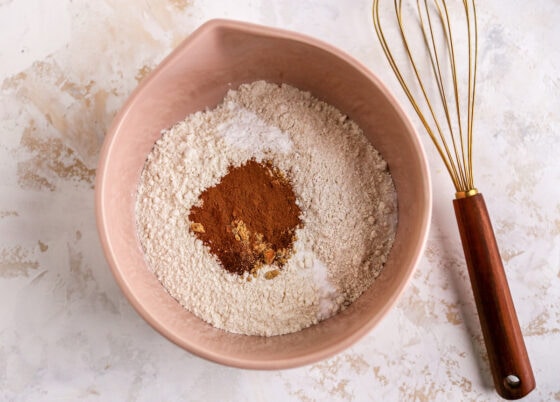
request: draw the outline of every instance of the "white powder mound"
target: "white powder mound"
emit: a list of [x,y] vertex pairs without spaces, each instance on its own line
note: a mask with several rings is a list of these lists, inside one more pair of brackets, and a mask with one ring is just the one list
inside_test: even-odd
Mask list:
[[[140,179],[136,209],[138,234],[149,266],[172,297],[197,316],[215,326],[234,333],[269,336],[295,332],[330,317],[350,304],[371,285],[382,269],[393,242],[397,221],[396,193],[386,163],[366,139],[358,126],[336,109],[293,87],[258,81],[228,92],[222,104],[212,110],[193,114],[164,133],[149,155]],[[269,160],[283,172],[292,184],[302,215],[303,226],[297,230],[293,253],[277,277],[268,280],[263,275],[274,267],[264,266],[252,281],[224,270],[219,261],[190,230],[189,211],[204,190],[219,183],[230,166],[239,166],[250,159]]]

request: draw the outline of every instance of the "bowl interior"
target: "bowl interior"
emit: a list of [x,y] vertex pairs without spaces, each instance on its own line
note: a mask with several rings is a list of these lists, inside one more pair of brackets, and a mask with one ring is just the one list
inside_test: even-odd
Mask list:
[[[187,350],[205,358],[228,365],[248,368],[275,369],[292,367],[316,361],[339,352],[368,332],[394,304],[411,275],[423,249],[430,219],[431,197],[430,184],[423,150],[413,128],[394,99],[380,82],[360,64],[331,47],[298,34],[236,22],[215,20],[203,25],[175,50],[137,89],[116,118],[104,144],[99,165],[96,189],[98,227],[105,252],[116,279],[126,296],[142,317],[169,339]],[[161,130],[170,127],[190,113],[217,105],[223,98],[227,90],[259,79],[279,83],[287,83],[304,90],[337,107],[360,125],[369,139],[388,162],[398,192],[399,222],[395,242],[384,270],[373,286],[345,311],[319,324],[296,333],[268,338],[232,334],[211,327],[183,308],[169,296],[147,267],[136,235],[134,209],[136,186],[147,155],[160,135]]]

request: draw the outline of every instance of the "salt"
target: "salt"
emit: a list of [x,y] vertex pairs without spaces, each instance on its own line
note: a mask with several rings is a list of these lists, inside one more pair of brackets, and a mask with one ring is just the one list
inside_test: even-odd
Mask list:
[[267,153],[278,153],[285,154],[289,153],[292,149],[293,144],[288,134],[273,126],[267,124],[253,112],[241,107],[233,102],[228,102],[227,108],[236,118],[228,120],[217,127],[219,135],[223,138],[228,146],[250,152],[255,158],[260,159],[264,158]]

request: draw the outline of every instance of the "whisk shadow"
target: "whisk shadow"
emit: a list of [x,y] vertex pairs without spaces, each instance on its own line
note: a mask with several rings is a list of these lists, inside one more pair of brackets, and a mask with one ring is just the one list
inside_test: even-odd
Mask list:
[[471,354],[476,361],[478,368],[478,382],[485,388],[490,389],[494,389],[494,387],[487,354],[484,344],[482,333],[475,304],[466,266],[462,252],[458,255],[451,252],[460,244],[457,230],[454,232],[449,226],[442,223],[445,219],[442,208],[434,208],[433,213],[433,223],[437,230],[441,235],[439,241],[441,245],[441,256],[443,261],[445,261],[444,274],[448,280],[453,291],[457,295],[459,313],[465,328],[470,338]]

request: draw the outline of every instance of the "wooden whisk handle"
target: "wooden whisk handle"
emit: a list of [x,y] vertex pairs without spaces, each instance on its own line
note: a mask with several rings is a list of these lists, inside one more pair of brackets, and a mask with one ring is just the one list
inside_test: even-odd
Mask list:
[[535,380],[519,324],[488,212],[482,194],[477,194],[465,198],[455,199],[453,203],[468,268],[469,275],[487,351],[496,390],[504,399],[521,399],[535,388]]

